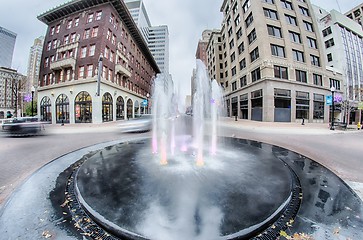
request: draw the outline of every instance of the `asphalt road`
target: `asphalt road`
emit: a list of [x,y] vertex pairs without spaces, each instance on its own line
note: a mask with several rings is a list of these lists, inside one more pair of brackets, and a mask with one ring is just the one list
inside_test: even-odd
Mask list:
[[[352,186],[357,184],[355,190],[362,198],[363,194],[363,131],[346,132],[340,131],[329,132],[328,130],[319,128],[312,128],[308,126],[301,127],[293,124],[285,125],[272,124],[268,125],[259,125],[259,123],[250,122],[235,122],[230,119],[222,124],[221,131],[222,135],[250,139],[276,145],[299,153],[317,161],[331,170]],[[107,123],[109,124],[91,125],[47,126],[43,136],[18,138],[0,137],[0,207],[15,189],[32,174],[44,165],[60,156],[84,147],[104,142],[116,140],[133,136],[150,136],[150,133],[132,134],[122,134],[118,132],[116,123]]]

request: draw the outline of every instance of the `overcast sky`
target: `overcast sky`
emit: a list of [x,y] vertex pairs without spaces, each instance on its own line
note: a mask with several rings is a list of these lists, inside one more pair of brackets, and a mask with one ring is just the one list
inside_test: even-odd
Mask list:
[[[177,86],[181,87],[181,94],[185,95],[190,93],[190,80],[193,68],[195,68],[195,54],[198,41],[201,37],[202,31],[206,29],[211,29],[220,28],[222,17],[222,13],[220,13],[220,7],[223,1],[217,0],[144,0],[152,25],[168,25],[170,41],[170,71]],[[0,0],[0,26],[15,32],[17,36],[14,53],[12,67],[25,75],[26,71],[30,47],[32,46],[34,39],[45,34],[47,29],[45,24],[37,20],[37,16],[51,8],[66,2],[66,0]],[[336,0],[311,0],[312,3],[328,10],[334,9],[340,10]],[[363,2],[362,0],[338,0],[342,14]]]

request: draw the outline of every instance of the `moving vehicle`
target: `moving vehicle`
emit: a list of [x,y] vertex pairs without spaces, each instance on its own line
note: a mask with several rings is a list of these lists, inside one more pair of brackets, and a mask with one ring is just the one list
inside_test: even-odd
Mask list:
[[4,119],[1,124],[1,130],[3,134],[13,136],[24,136],[35,135],[39,134],[39,133],[43,127],[43,123],[39,122],[37,117],[20,117],[18,118]]
[[144,114],[142,115],[136,117],[136,118],[128,120],[123,121],[118,125],[121,131],[121,132],[125,133],[134,132],[146,132],[151,130],[152,128],[152,115],[150,114]]

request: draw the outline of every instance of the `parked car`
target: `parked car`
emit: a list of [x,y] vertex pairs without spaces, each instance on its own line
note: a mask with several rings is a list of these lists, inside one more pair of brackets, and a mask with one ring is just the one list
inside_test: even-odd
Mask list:
[[152,128],[152,115],[150,114],[144,114],[142,115],[136,116],[136,118],[128,120],[123,121],[118,125],[121,131],[121,132],[125,133],[132,132],[146,132],[151,130]]
[[43,124],[37,120],[39,119],[35,117],[20,117],[18,118],[4,119],[2,122],[1,126],[1,130],[3,134],[9,135],[20,136],[26,136],[39,134],[43,126]]

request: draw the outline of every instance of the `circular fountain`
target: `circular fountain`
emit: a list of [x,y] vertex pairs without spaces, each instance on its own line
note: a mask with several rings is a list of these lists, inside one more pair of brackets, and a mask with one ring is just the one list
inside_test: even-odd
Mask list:
[[183,137],[188,149],[178,149],[176,155],[168,157],[168,164],[162,164],[158,155],[151,156],[149,151],[151,143],[150,138],[116,145],[96,153],[90,157],[79,167],[75,179],[75,196],[91,218],[109,232],[118,237],[132,239],[248,239],[265,231],[275,222],[279,220],[286,222],[296,214],[298,203],[299,185],[288,166],[270,154],[256,147],[238,139],[228,138],[219,139],[219,147],[215,155],[206,157],[203,166],[197,166],[195,159],[195,149],[188,144],[188,136]]

